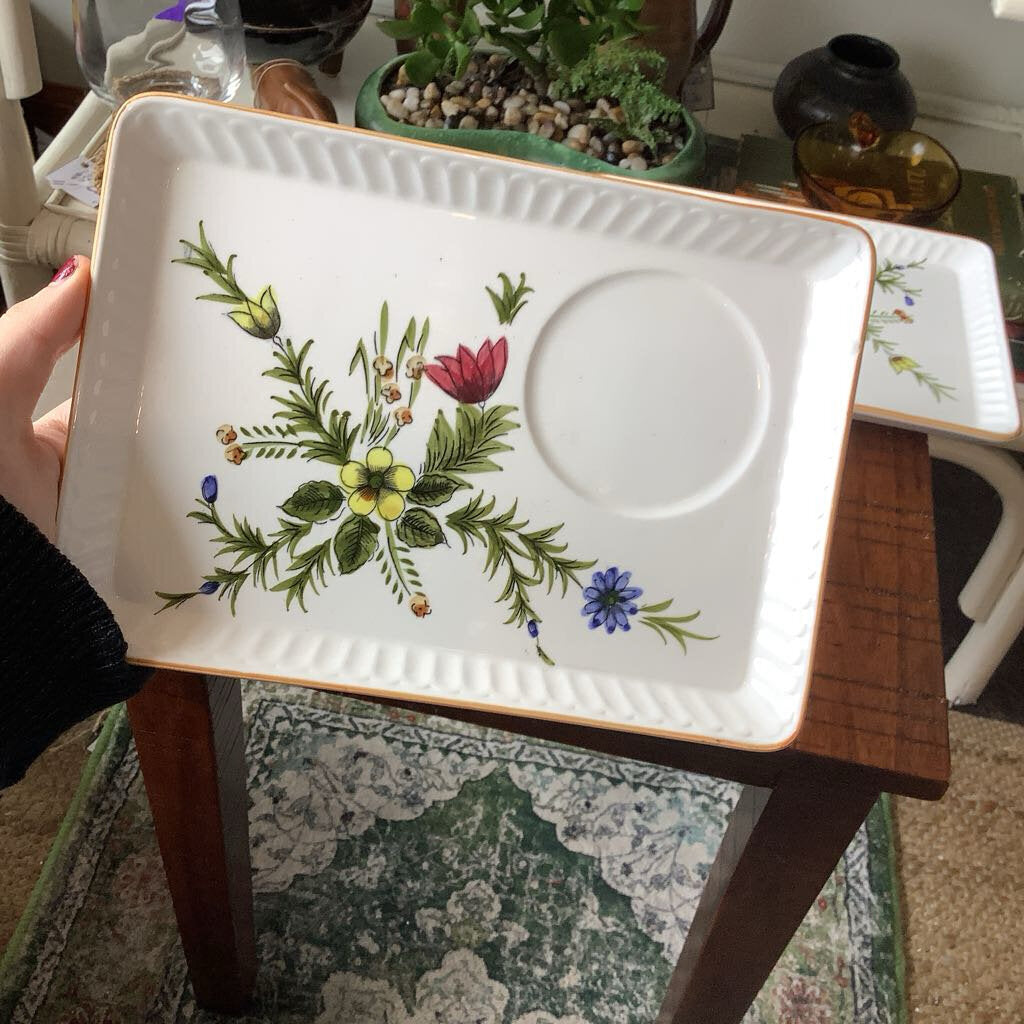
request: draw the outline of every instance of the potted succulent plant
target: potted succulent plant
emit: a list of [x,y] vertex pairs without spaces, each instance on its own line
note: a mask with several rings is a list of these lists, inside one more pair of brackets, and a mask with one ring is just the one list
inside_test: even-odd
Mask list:
[[379,27],[392,38],[412,44],[412,49],[376,70],[363,85],[356,103],[356,124],[373,130],[583,170],[612,172],[647,180],[678,183],[695,182],[704,168],[704,134],[682,105],[657,84],[666,64],[662,55],[638,45],[643,31],[637,19],[644,0],[428,0],[415,0],[407,18],[382,21]]

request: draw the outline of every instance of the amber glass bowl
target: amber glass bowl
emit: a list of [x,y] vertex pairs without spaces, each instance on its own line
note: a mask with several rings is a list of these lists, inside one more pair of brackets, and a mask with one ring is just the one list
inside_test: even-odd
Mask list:
[[930,136],[914,131],[880,131],[863,115],[854,114],[847,123],[827,122],[806,127],[797,137],[794,144],[794,168],[801,190],[813,206],[839,213],[886,221],[920,225],[931,223],[952,203],[960,188],[961,174],[957,162],[943,146]]

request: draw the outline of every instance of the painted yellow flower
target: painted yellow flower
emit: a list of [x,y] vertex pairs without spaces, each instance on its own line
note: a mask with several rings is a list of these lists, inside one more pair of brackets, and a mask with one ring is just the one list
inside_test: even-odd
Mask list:
[[271,286],[267,285],[256,300],[243,296],[244,302],[235,309],[228,312],[228,316],[247,333],[254,337],[265,340],[273,339],[280,329],[281,319]]
[[364,462],[354,460],[346,463],[341,470],[341,484],[350,491],[347,505],[355,515],[365,516],[376,510],[381,518],[392,522],[402,515],[405,505],[404,492],[408,492],[415,483],[414,472],[403,464],[394,464],[391,452],[385,447],[375,447],[368,451]]

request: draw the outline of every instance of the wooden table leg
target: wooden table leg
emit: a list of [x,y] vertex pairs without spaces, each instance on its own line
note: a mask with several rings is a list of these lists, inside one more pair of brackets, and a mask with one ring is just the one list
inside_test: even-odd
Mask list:
[[196,1001],[204,1009],[231,1014],[243,1012],[251,999],[255,972],[255,953],[240,682],[160,669],[127,706]]
[[656,1024],[739,1024],[877,797],[878,790],[858,789],[827,779],[797,773],[783,776],[774,790],[746,786],[733,813],[668,990]]

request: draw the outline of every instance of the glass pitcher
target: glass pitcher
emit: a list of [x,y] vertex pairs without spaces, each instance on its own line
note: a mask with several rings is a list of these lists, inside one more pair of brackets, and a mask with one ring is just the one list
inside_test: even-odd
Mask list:
[[239,86],[245,66],[245,44],[238,0],[71,0],[77,60],[93,92],[115,107],[136,93],[153,90],[179,93],[225,101],[230,100]]
[[674,96],[679,94],[682,84],[694,63],[707,55],[717,41],[724,27],[732,5],[732,0],[712,0],[702,25],[698,28],[696,6],[696,0],[645,0],[640,15],[640,22],[651,28],[641,39],[641,45],[660,52],[667,60],[664,85],[666,92]]

